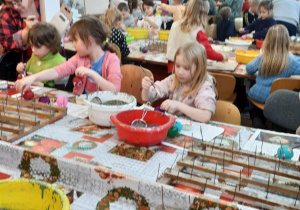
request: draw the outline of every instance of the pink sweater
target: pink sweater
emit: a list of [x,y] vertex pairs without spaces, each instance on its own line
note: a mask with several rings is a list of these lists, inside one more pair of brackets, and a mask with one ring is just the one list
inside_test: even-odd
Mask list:
[[[122,75],[120,69],[120,62],[118,58],[115,53],[111,53],[110,51],[106,51],[106,53],[102,66],[102,77],[115,85],[117,91],[120,91]],[[57,71],[59,79],[69,75],[74,74],[76,69],[79,67],[83,66],[89,68],[91,67],[91,64],[89,56],[81,57],[77,54],[71,58],[67,61],[54,68]],[[74,87],[73,92],[74,94],[78,95],[83,93],[84,89],[85,89],[89,92],[95,92],[97,88],[96,87],[96,83],[92,82],[87,76],[83,76],[83,85],[79,87]]]

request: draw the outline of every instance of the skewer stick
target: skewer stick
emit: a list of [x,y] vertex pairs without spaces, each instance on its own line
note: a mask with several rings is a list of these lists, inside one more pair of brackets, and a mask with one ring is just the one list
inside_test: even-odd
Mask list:
[[248,155],[248,178],[250,176],[250,172],[249,171],[250,171],[249,166],[249,157]]
[[239,150],[241,150],[241,136],[239,132]]
[[202,127],[200,125],[200,132],[202,140],[202,144],[203,142],[203,138]]
[[194,150],[193,146],[194,148],[194,143],[193,132],[192,133],[192,151]]
[[178,157],[178,153],[176,157],[176,158],[171,166],[171,168],[172,170],[173,166],[175,163]]
[[297,194],[296,199],[294,205],[295,206],[297,202],[300,191],[300,187],[299,185],[299,190]]
[[157,182],[159,175],[160,168],[160,164],[159,162],[157,175],[156,182]]
[[275,163],[274,173],[273,182],[274,183],[275,182],[275,178],[276,174],[277,163]]
[[211,155],[212,154],[215,144],[215,142],[216,136],[214,139],[213,146],[211,151]]
[[225,160],[225,151],[223,154],[223,174],[225,170],[224,162]]
[[217,162],[215,168],[214,180],[214,184],[215,184],[216,176],[217,166]]
[[269,190],[270,180],[270,176],[269,174],[268,183],[267,189],[266,200],[268,197]]
[[262,141],[261,148],[261,153],[260,153],[262,156],[263,152],[262,154],[263,148],[263,139],[260,140]]
[[193,162],[192,171],[191,169],[191,174],[190,178],[192,178],[194,168],[196,157]]
[[183,159],[184,154],[185,150],[186,144],[186,139],[184,137],[185,142],[184,143],[184,148],[182,154],[182,161]]
[[208,178],[206,178],[206,181],[204,186],[203,193],[204,194],[207,184],[208,180]]
[[241,183],[241,176],[242,170],[240,170],[240,174],[239,185],[239,189],[240,191]]
[[220,146],[222,146],[222,143],[225,131],[222,133],[221,143],[220,141]]
[[234,141],[232,143],[232,161],[233,159],[233,153]]
[[178,169],[177,178],[176,179],[176,183],[178,183],[178,179],[180,171],[180,169]]
[[162,193],[162,209],[164,210],[165,209],[164,204],[164,197],[163,186],[161,187]]
[[234,201],[236,194],[237,185],[236,184],[235,189],[234,195],[232,201]]
[[257,148],[257,144],[256,147],[255,151],[255,155],[254,166],[256,162],[256,158]]

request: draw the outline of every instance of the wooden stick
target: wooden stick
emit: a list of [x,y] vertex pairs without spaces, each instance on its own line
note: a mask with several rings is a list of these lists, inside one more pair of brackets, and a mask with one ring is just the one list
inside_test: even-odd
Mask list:
[[191,172],[191,179],[192,177],[192,176],[194,168],[196,158],[194,158],[193,165]]
[[297,194],[296,199],[294,205],[295,206],[297,202],[300,190],[300,186],[299,185],[299,190]]
[[182,153],[182,161],[183,159],[183,158],[185,150],[186,143],[186,139],[184,138],[185,139],[183,152]]
[[157,182],[159,176],[160,166],[160,162],[158,166],[158,171],[156,181]]
[[225,131],[223,131],[221,140],[220,145],[221,147],[222,145],[222,143]]
[[267,189],[266,200],[268,197],[269,190],[270,180],[270,174],[268,180],[268,185]]
[[178,157],[178,153],[176,156],[176,158],[171,166],[171,170],[173,167],[173,166],[175,163]]
[[203,142],[204,141],[203,138],[202,127],[200,125],[200,130],[202,141]]
[[211,152],[212,153],[215,145],[215,141],[216,137],[215,137],[213,142],[213,146]]
[[214,181],[214,185],[215,183],[216,178],[217,166],[217,162],[215,168]]

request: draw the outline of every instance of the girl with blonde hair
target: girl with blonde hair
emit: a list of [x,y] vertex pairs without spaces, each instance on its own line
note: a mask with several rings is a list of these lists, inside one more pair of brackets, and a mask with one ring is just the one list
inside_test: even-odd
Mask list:
[[121,52],[121,56],[123,57],[127,56],[130,52],[130,51],[126,42],[126,38],[119,29],[125,30],[126,32],[126,28],[122,23],[122,14],[118,9],[114,7],[107,10],[104,18],[104,22],[107,24],[111,31],[110,30],[109,42],[116,44],[119,48]]
[[181,20],[174,22],[170,31],[167,47],[167,52],[166,57],[168,60],[168,72],[170,73],[172,69],[174,58],[175,53],[180,46],[185,43],[194,40],[196,40],[204,46],[206,50],[207,57],[208,59],[220,61],[223,60],[223,55],[214,51],[208,41],[207,34],[206,36],[205,30],[207,22],[207,17],[209,9],[209,2],[206,0],[189,0],[184,14]]
[[[249,97],[257,101],[264,103],[270,94],[271,87],[274,80],[281,78],[289,77],[292,75],[300,75],[300,58],[295,56],[289,52],[290,40],[288,32],[284,25],[275,25],[270,28],[267,34],[263,44],[262,50],[262,54],[258,56],[246,66],[247,73],[254,75],[258,70],[258,74],[256,78],[256,84],[250,88],[249,93]],[[254,107],[254,106],[250,101],[250,117],[253,119],[257,117],[263,119],[263,115],[261,111]]]
[[174,58],[173,74],[161,81],[158,81],[153,84],[153,78],[144,77],[142,81],[142,97],[144,101],[150,101],[152,102],[162,98],[168,97],[169,99],[165,100],[161,105],[161,109],[171,113],[180,115],[183,114],[194,120],[207,123],[215,111],[216,93],[212,77],[207,73],[207,65],[206,54],[204,46],[195,41],[193,42],[185,43],[177,49]]

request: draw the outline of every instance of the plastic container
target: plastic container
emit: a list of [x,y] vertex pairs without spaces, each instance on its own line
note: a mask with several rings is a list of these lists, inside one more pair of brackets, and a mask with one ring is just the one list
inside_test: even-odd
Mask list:
[[[172,127],[175,122],[175,117],[171,115],[166,115],[160,112],[156,111],[148,111],[144,118],[148,126],[147,128],[140,128],[131,126],[132,122],[137,119],[141,119],[144,110],[131,110],[129,111],[120,112],[119,114],[111,116],[111,121],[116,125],[119,138],[123,141],[129,144],[139,146],[150,146],[159,144],[167,137],[168,129]],[[158,125],[155,127],[149,127],[151,125]]]
[[255,42],[256,40],[256,44],[257,48],[261,48],[263,44],[263,41],[265,40],[256,39]]
[[133,39],[145,39],[149,36],[148,35],[149,30],[145,28],[138,28],[132,29],[134,28],[128,28],[127,31],[129,33],[135,38]]
[[[89,94],[87,99],[84,99],[84,104],[88,105],[89,119],[94,123],[101,126],[113,126],[113,125],[110,119],[110,116],[116,114],[120,112],[129,110],[136,106],[137,102],[135,97],[126,93],[120,92],[102,91],[98,91],[100,92],[95,92],[91,94]],[[92,103],[91,100],[96,96],[97,96],[101,99],[102,103],[104,103],[110,101],[122,101],[126,103],[122,105],[109,105]]]
[[226,39],[225,41],[226,45],[232,47],[234,49],[240,49],[247,50],[252,43],[252,42],[243,41],[239,40],[230,40]]
[[243,40],[242,37],[229,37],[229,40],[234,40],[243,41],[250,42],[254,42],[254,39],[249,39],[247,38]]
[[130,44],[132,44],[132,40],[134,40],[134,37],[132,36],[127,35],[126,37],[126,41],[127,45]]
[[48,183],[32,179],[11,179],[9,180],[4,180],[0,181],[0,209],[24,209],[39,210],[43,209],[56,210],[58,209],[63,210],[69,210],[70,206],[69,201],[66,195],[60,190]]
[[169,37],[170,30],[162,30],[158,31],[158,36],[159,40],[162,40],[167,41]]
[[252,61],[255,57],[259,55],[260,52],[259,51],[245,50],[236,50],[235,52],[236,56],[236,60],[238,63],[247,64]]

